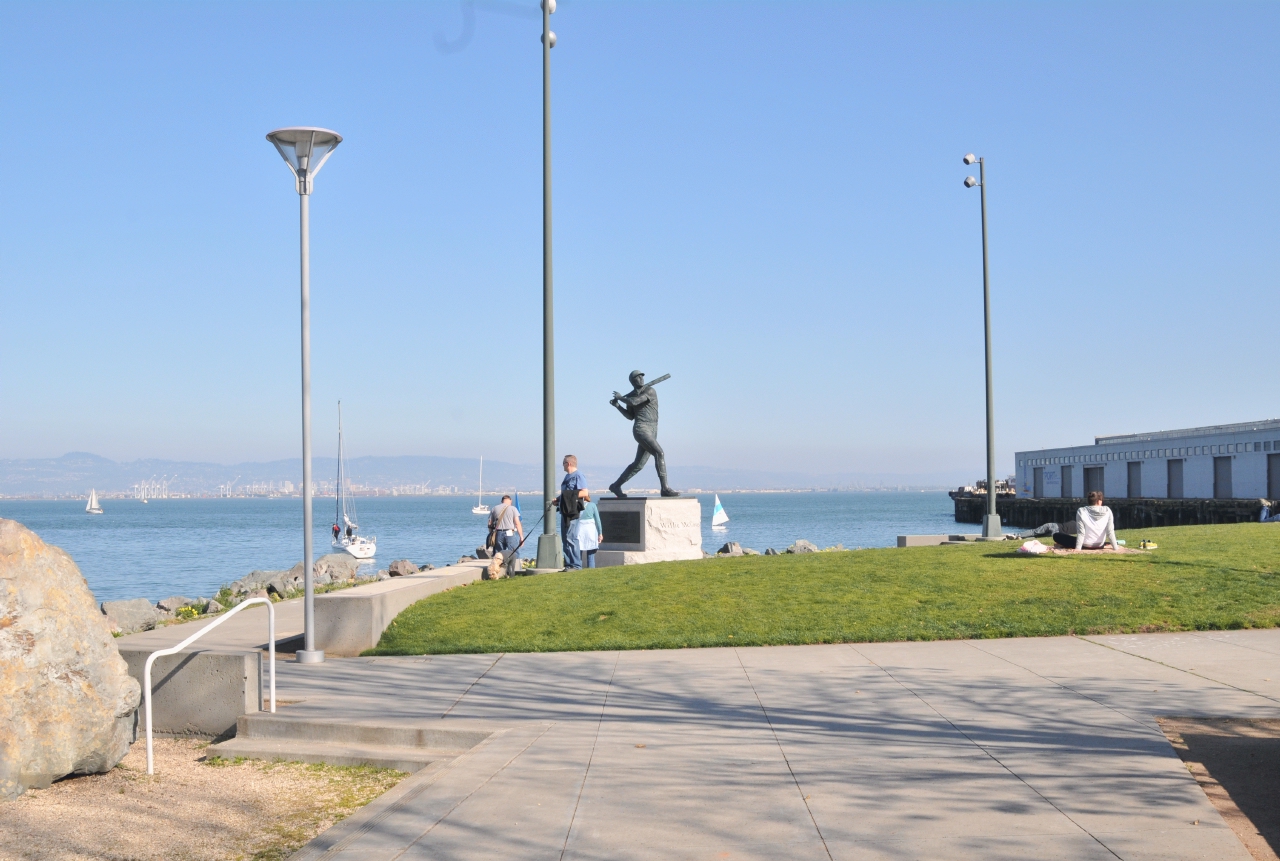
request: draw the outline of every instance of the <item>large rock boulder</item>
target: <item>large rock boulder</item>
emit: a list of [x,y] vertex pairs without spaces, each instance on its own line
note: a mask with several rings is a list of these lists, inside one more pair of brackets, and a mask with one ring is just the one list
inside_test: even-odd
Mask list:
[[111,630],[126,634],[155,629],[158,620],[168,617],[144,598],[102,602],[100,611],[107,619]]
[[37,535],[14,521],[0,519],[0,692],[0,798],[14,799],[28,788],[43,788],[67,774],[106,772],[115,766],[127,752],[133,737],[133,715],[140,700],[140,689],[117,650],[108,619],[100,610],[76,565],[64,551],[44,544]]
[[728,542],[717,551],[717,556],[739,557],[744,555],[744,551],[738,542]]
[[419,567],[407,559],[392,561],[388,569],[389,575],[393,577],[414,575],[419,573]]
[[326,554],[315,561],[313,569],[317,583],[322,580],[326,583],[338,581],[348,581],[353,579],[360,563],[356,558],[347,553]]
[[819,548],[814,544],[804,539],[800,539],[786,549],[786,553],[791,554],[812,553],[819,552]]

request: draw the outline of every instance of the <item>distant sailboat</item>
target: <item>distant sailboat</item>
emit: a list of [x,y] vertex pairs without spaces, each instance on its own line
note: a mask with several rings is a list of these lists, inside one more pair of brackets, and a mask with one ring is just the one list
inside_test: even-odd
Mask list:
[[335,523],[333,529],[334,534],[332,545],[336,551],[345,552],[358,559],[372,559],[376,553],[376,536],[364,537],[357,534],[359,528],[355,508],[354,499],[349,499],[348,482],[346,475],[341,416],[341,405],[339,401],[339,441]]
[[715,496],[715,501],[712,519],[712,528],[724,528],[724,524],[729,523],[729,518],[722,505],[717,493]]
[[96,494],[96,490],[91,489],[91,493],[86,508],[86,512],[90,514],[102,515],[104,512],[100,505]]
[[480,457],[480,477],[478,499],[477,505],[472,510],[473,514],[485,515],[490,513],[489,507],[483,503],[482,499],[483,489],[483,456]]

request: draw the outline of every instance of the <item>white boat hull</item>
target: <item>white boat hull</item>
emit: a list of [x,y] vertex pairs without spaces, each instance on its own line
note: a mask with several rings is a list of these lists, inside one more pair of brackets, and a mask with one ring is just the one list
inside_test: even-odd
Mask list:
[[332,541],[333,548],[338,552],[345,552],[358,559],[372,559],[376,553],[376,538],[357,537],[349,540],[344,537]]

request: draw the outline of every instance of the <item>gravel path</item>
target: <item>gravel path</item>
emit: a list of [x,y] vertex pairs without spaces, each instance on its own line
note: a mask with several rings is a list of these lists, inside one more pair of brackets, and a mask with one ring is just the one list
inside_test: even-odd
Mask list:
[[174,859],[180,861],[247,859],[262,861],[282,859],[323,830],[386,791],[407,775],[383,769],[329,767],[291,763],[203,761],[206,743],[183,739],[156,739],[154,746],[156,775],[146,775],[144,742],[135,743],[121,765],[107,774],[76,777],[57,782],[48,789],[29,791],[12,803],[0,803],[0,860],[11,861]]

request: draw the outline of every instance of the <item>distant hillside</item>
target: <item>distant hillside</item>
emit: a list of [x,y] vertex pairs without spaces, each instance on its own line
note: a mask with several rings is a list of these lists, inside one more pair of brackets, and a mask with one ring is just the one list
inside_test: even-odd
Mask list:
[[[167,478],[170,492],[195,494],[214,493],[219,487],[234,483],[237,490],[253,484],[301,482],[301,458],[230,465],[151,459],[120,463],[91,453],[73,452],[54,459],[0,459],[0,496],[55,496],[87,493],[90,487],[102,493],[126,492],[139,483]],[[670,478],[675,488],[714,490],[773,490],[818,488],[949,487],[968,482],[976,476],[965,472],[918,474],[809,473],[689,466],[670,466]],[[387,489],[409,485],[454,486],[463,491],[474,491],[478,484],[479,460],[429,456],[359,457],[348,462],[351,480],[358,485]],[[531,490],[541,488],[542,475],[540,465],[485,461],[483,482],[488,490]],[[582,469],[592,488],[604,488],[618,476],[624,465],[587,465]],[[319,456],[313,460],[313,476],[317,483],[332,483],[336,472],[336,459]],[[656,476],[651,465],[631,484],[640,488],[657,486]]]

